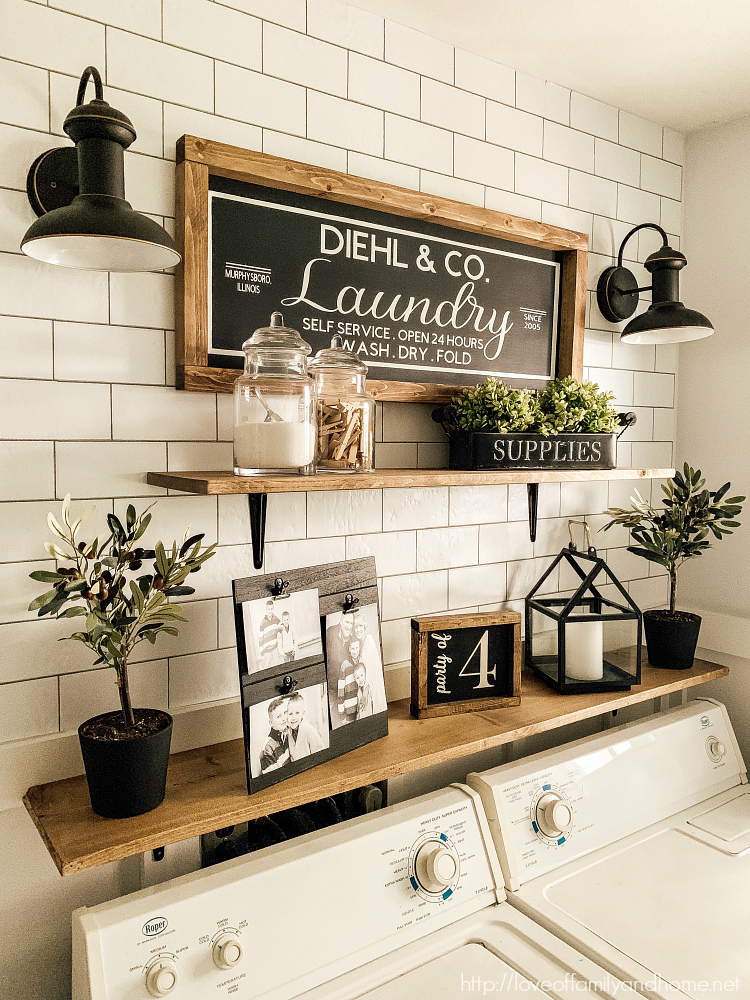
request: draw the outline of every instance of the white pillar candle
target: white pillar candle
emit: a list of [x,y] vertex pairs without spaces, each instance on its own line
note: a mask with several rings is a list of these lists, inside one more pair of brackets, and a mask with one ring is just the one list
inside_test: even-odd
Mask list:
[[234,427],[234,463],[236,468],[247,469],[297,469],[307,466],[314,460],[315,434],[313,425],[308,422],[269,421],[265,422],[239,424]]
[[601,680],[603,675],[603,621],[591,622],[568,622],[565,627],[565,677],[575,680]]

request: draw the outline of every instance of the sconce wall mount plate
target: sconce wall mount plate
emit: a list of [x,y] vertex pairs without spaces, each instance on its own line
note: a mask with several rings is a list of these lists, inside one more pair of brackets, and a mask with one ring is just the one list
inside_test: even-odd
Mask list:
[[[47,151],[34,161],[27,177],[27,193],[33,209],[39,217],[24,236],[21,247],[27,255],[45,262],[74,268],[110,271],[138,271],[162,269],[179,263],[181,258],[170,235],[155,221],[135,211],[125,199],[124,170],[124,151],[136,138],[135,128],[127,117],[103,100],[101,79],[96,68],[88,67],[81,78],[76,107],[67,115],[63,128],[76,145]],[[97,97],[86,105],[82,103],[89,77],[94,79]]]

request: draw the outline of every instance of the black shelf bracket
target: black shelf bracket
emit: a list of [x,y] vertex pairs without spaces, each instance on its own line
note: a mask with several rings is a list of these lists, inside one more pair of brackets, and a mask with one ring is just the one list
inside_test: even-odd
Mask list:
[[[248,493],[248,500],[253,556],[253,564],[256,569],[263,569],[267,504],[268,496],[264,493]],[[529,534],[531,542],[536,542],[537,530],[539,483],[527,483]]]
[[262,569],[264,560],[265,529],[266,525],[267,499],[267,493],[248,493],[248,499],[252,546],[253,552],[253,564],[256,569]]
[[530,541],[535,542],[537,534],[538,505],[539,483],[527,483],[528,508],[529,528]]

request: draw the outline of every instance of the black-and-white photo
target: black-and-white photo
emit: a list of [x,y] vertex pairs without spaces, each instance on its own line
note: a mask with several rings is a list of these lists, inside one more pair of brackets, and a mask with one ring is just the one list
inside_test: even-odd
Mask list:
[[352,612],[339,612],[326,616],[326,666],[331,722],[333,730],[387,710],[377,604],[371,604]]
[[321,683],[259,703],[249,708],[250,748],[251,774],[253,778],[278,770],[290,763],[314,754],[329,747],[329,729],[328,725],[326,683]]
[[320,618],[317,589],[311,589],[276,598],[268,597],[242,603],[242,608],[248,669],[250,673],[315,656],[322,656],[322,644],[320,634]]

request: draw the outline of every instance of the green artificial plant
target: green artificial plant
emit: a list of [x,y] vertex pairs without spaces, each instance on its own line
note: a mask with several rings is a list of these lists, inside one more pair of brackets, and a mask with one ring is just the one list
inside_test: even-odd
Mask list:
[[571,376],[551,380],[537,398],[537,415],[534,429],[545,435],[563,433],[613,433],[617,426],[617,414],[611,405],[614,393],[600,391],[598,385],[587,380],[579,381]]
[[490,376],[484,383],[463,389],[446,409],[446,426],[448,430],[479,431],[497,433],[526,432],[539,433],[545,436],[561,433],[597,433],[614,431],[617,424],[617,415],[611,404],[613,394],[600,391],[597,385],[588,381],[579,381],[572,377],[551,380],[540,394],[527,389],[512,389],[500,380]]
[[485,382],[473,387],[467,387],[455,398],[448,409],[448,421],[447,426],[451,429],[504,433],[527,430],[534,424],[536,411],[534,396],[528,389],[511,389],[500,380],[490,376]]
[[672,480],[661,486],[666,498],[663,507],[657,508],[642,498],[636,489],[630,509],[610,508],[605,512],[613,518],[604,528],[605,531],[617,523],[630,529],[631,539],[638,544],[627,546],[630,552],[666,568],[670,581],[670,614],[675,615],[676,585],[677,570],[686,560],[700,556],[712,545],[708,532],[719,540],[741,524],[735,519],[741,512],[744,495],[724,499],[731,486],[728,482],[715,491],[704,490],[705,483],[700,470],[694,470],[686,462],[681,474],[678,470]]
[[[153,645],[158,634],[179,635],[174,623],[186,621],[179,605],[170,602],[170,598],[191,595],[195,589],[184,584],[189,574],[199,571],[203,563],[212,556],[215,545],[201,548],[202,534],[185,537],[180,548],[175,541],[168,551],[160,540],[151,551],[136,545],[148,527],[152,516],[147,510],[138,515],[131,504],[127,508],[125,525],[113,514],[106,515],[110,536],[100,545],[97,537],[90,542],[78,541],[77,533],[84,518],[93,511],[94,507],[72,522],[69,495],[62,504],[62,524],[50,512],[47,523],[58,539],[44,544],[48,553],[59,562],[56,571],[41,570],[30,573],[31,578],[51,588],[31,602],[28,610],[57,618],[85,618],[85,629],[65,638],[81,641],[98,655],[95,664],[105,663],[114,668],[125,727],[132,729],[136,726],[129,689],[128,663],[134,647],[146,639]],[[152,568],[136,576],[146,560],[153,560]]]

